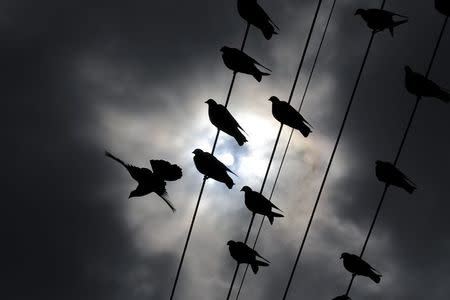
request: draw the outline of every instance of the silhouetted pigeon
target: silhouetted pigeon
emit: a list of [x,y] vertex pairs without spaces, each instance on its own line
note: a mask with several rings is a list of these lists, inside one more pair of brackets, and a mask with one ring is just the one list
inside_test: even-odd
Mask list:
[[262,76],[267,76],[271,74],[265,73],[260,71],[255,65],[258,65],[269,71],[272,71],[258,62],[254,59],[238,49],[225,46],[221,48],[222,56],[225,65],[230,69],[235,72],[239,72],[251,75],[260,83]]
[[130,193],[129,198],[144,196],[153,192],[160,196],[169,206],[175,213],[175,209],[172,203],[167,198],[166,184],[165,180],[173,181],[182,177],[182,172],[181,168],[166,161],[162,160],[151,160],[151,164],[154,172],[146,168],[141,168],[131,165],[125,163],[121,160],[105,150],[105,155],[123,165],[128,171],[132,178],[138,182],[138,185],[135,190]]
[[245,192],[245,204],[247,208],[251,211],[256,214],[260,214],[267,217],[272,225],[275,217],[285,217],[278,213],[272,211],[272,208],[282,211],[261,194],[252,190],[249,186],[245,186],[240,190]]
[[[394,35],[394,27],[396,27],[407,22],[408,22],[408,17],[404,16],[384,10],[378,9],[363,9],[359,8],[355,13],[355,15],[360,15],[371,29],[375,32],[379,32],[384,30],[388,28],[392,36]],[[392,20],[394,16],[405,18],[404,20],[396,21]]]
[[193,152],[194,156],[193,160],[195,165],[199,172],[206,176],[207,178],[211,178],[222,183],[226,184],[229,189],[232,189],[234,183],[227,173],[227,172],[231,172],[232,174],[237,175],[233,172],[215,157],[211,153],[205,152],[200,149],[195,149]]
[[273,34],[279,34],[275,30],[275,28],[279,30],[279,29],[267,14],[261,7],[256,0],[238,0],[237,3],[238,11],[241,17],[249,23],[260,29],[267,40],[271,38]]
[[446,103],[450,102],[450,93],[442,88],[432,81],[426,78],[422,75],[413,71],[409,66],[405,66],[405,84],[407,91],[417,96],[437,98]]
[[340,258],[343,259],[343,264],[346,269],[353,274],[368,277],[374,281],[374,282],[379,283],[381,279],[381,276],[377,270],[372,267],[366,262],[359,257],[353,254],[346,253],[342,253]]
[[377,160],[376,163],[376,175],[379,181],[381,181],[387,184],[396,186],[405,189],[409,194],[413,193],[416,188],[415,184],[392,164],[390,162],[386,162]]
[[[268,266],[270,262],[266,259],[260,255],[254,250],[245,244],[241,242],[236,242],[231,240],[227,242],[231,256],[240,264],[244,263],[245,264],[249,264],[256,275],[260,266]],[[261,261],[257,260],[257,256],[258,257],[266,261],[266,262]]]
[[441,13],[447,16],[450,16],[450,1],[446,0],[435,0],[435,8]]
[[283,124],[298,130],[299,130],[305,138],[311,133],[311,129],[307,126],[310,125],[303,117],[301,114],[286,102],[279,100],[277,97],[273,96],[268,99],[272,102],[272,114],[276,120]]
[[342,296],[338,296],[332,299],[333,300],[351,300],[351,298],[349,296],[345,295],[340,295]]
[[213,99],[209,99],[204,103],[208,103],[208,112],[209,118],[212,124],[222,131],[235,138],[235,139],[241,147],[247,140],[243,134],[238,130],[240,129],[245,132],[243,129],[227,109],[224,105],[218,104]]

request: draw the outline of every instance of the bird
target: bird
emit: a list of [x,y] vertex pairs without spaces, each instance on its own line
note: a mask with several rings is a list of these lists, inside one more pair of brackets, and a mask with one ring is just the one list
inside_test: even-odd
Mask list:
[[252,212],[256,214],[260,214],[268,218],[271,225],[272,225],[275,217],[284,217],[283,215],[272,211],[272,207],[280,211],[281,210],[261,194],[252,190],[249,186],[245,186],[241,189],[245,194],[245,204],[248,209]]
[[279,100],[276,96],[273,96],[268,99],[272,104],[272,114],[276,120],[283,124],[298,130],[301,132],[304,137],[308,137],[311,132],[311,130],[308,125],[312,127],[311,124],[306,121],[301,114],[297,111],[290,105],[287,102]]
[[[226,243],[229,247],[230,255],[240,264],[244,263],[245,264],[249,264],[256,275],[260,266],[269,266],[269,261],[263,257],[256,251],[249,247],[244,243],[240,242],[236,242],[231,240]],[[257,257],[262,258],[265,262],[258,260],[257,261]]]
[[182,169],[178,166],[163,160],[150,160],[153,169],[153,173],[150,169],[145,168],[141,168],[125,163],[120,159],[113,155],[109,152],[105,150],[105,155],[119,163],[127,169],[132,178],[138,182],[136,189],[130,192],[129,198],[144,196],[153,192],[154,192],[163,199],[175,213],[176,209],[168,198],[168,195],[166,189],[166,181],[174,181],[180,179],[182,176]]
[[251,57],[246,54],[242,51],[235,48],[231,48],[224,45],[220,50],[222,53],[222,57],[225,65],[234,72],[238,72],[247,74],[252,75],[259,83],[262,79],[262,76],[267,76],[271,73],[265,73],[260,71],[256,66],[257,65],[262,67],[267,70],[271,72],[271,70],[261,64]]
[[353,254],[346,253],[342,253],[340,258],[343,259],[343,264],[346,269],[353,274],[368,277],[376,283],[380,282],[382,276],[379,271],[375,269],[366,262],[359,257]]
[[405,175],[392,164],[388,162],[377,160],[376,163],[376,176],[378,180],[387,184],[396,186],[402,188],[411,194],[415,191],[416,187],[414,183]]
[[229,172],[237,176],[234,172],[233,172],[215,157],[211,153],[205,152],[200,149],[196,149],[192,152],[194,155],[193,159],[196,167],[199,172],[206,176],[206,178],[211,178],[215,180],[224,183],[231,190],[234,184],[234,183],[230,176],[226,173]]
[[247,141],[246,137],[241,133],[240,129],[245,132],[245,131],[239,124],[227,109],[226,107],[222,105],[217,103],[214,99],[209,99],[204,103],[208,103],[208,112],[209,118],[212,124],[220,130],[235,138],[236,142],[241,146]]
[[445,90],[435,83],[424,76],[420,74],[413,71],[410,66],[404,66],[405,74],[405,86],[408,92],[416,96],[421,97],[431,97],[436,98],[446,103],[450,103],[450,95],[449,91]]
[[275,24],[263,9],[257,2],[256,0],[238,0],[237,3],[238,12],[241,17],[249,23],[260,29],[266,39],[270,40],[273,34],[279,34],[275,29],[279,30],[278,26]]
[[450,4],[448,0],[435,0],[435,8],[441,13],[447,16],[450,16]]
[[351,298],[349,296],[345,295],[342,295],[338,296],[332,299],[333,300],[351,300]]
[[[356,10],[355,15],[360,15],[367,24],[369,28],[370,28],[376,33],[384,30],[389,29],[392,37],[394,34],[394,28],[400,25],[408,22],[408,17],[391,12],[385,10],[379,9],[362,9],[360,8]],[[394,21],[393,18],[395,16],[400,17],[405,19],[398,21]]]

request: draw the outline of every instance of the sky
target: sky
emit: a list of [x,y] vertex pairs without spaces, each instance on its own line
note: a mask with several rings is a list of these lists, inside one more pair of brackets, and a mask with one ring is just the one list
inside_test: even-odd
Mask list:
[[[35,299],[135,300],[168,299],[203,176],[194,168],[192,151],[197,147],[210,152],[216,130],[208,121],[206,100],[210,97],[223,104],[232,74],[223,64],[219,50],[223,45],[239,48],[246,24],[237,14],[236,1],[99,1],[2,0],[0,4],[1,70],[4,136],[7,140],[2,146],[4,194],[2,204],[2,299],[14,300]],[[388,0],[385,8],[410,17],[408,24],[396,28],[393,39],[387,31],[376,35],[371,51],[288,298],[330,299],[345,292],[350,276],[339,259],[341,252],[359,253],[384,186],[375,178],[375,160],[393,161],[415,99],[404,88],[404,65],[423,74],[426,70],[444,17],[434,9],[433,1]],[[225,299],[235,266],[225,243],[229,240],[243,240],[250,218],[241,189],[246,184],[259,191],[279,125],[271,116],[270,95],[287,100],[317,1],[259,1],[281,30],[268,42],[256,28],[251,28],[245,51],[274,72],[259,83],[249,76],[238,74],[228,108],[247,132],[249,142],[240,148],[233,139],[221,133],[216,153],[237,175],[233,190],[208,180],[174,299]],[[448,172],[450,168],[449,106],[433,99],[423,99],[397,166],[419,186],[412,196],[399,189],[390,188],[364,258],[384,275],[379,285],[358,276],[350,295],[354,299],[447,299],[450,244]],[[240,298],[251,300],[280,299],[316,196],[371,32],[354,12],[359,8],[380,7],[381,1],[337,0],[336,8],[302,112],[314,129],[306,140],[296,131],[272,201],[284,211],[285,218],[276,220],[272,226],[265,222],[257,251],[272,262],[256,275],[249,273]],[[149,167],[149,159],[166,159],[183,167],[183,179],[167,184],[169,196],[177,209],[175,214],[154,194],[128,201],[128,194],[136,185],[124,168],[103,156],[106,149],[131,164]],[[332,1],[324,2],[292,103],[297,108]],[[449,89],[450,34],[446,31],[429,78]],[[284,129],[264,193],[268,196],[289,132]]]

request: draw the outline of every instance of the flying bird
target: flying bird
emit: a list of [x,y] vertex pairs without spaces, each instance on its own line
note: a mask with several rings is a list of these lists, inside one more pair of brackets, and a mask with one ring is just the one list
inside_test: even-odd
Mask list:
[[[368,26],[370,28],[375,32],[379,32],[389,28],[392,37],[394,34],[394,27],[396,27],[407,22],[408,22],[408,17],[391,12],[385,10],[379,9],[360,9],[362,8],[356,10],[355,15],[361,15],[361,16]],[[394,21],[393,16],[400,17],[404,20]]]
[[260,214],[267,217],[271,225],[272,223],[273,225],[274,217],[284,217],[283,215],[272,211],[272,207],[280,211],[281,210],[261,194],[252,190],[249,186],[245,186],[241,189],[245,194],[245,204],[247,208],[251,211],[256,214]]
[[268,99],[272,104],[272,114],[276,120],[283,124],[298,130],[299,130],[305,138],[312,132],[308,125],[312,127],[311,124],[306,121],[301,114],[286,102],[279,100],[277,97],[273,96]]
[[375,269],[366,262],[359,257],[353,254],[346,253],[342,253],[340,258],[343,259],[343,264],[346,269],[353,274],[368,277],[374,281],[374,282],[379,283],[382,275]]
[[267,40],[271,38],[273,34],[278,34],[275,29],[280,30],[277,26],[271,19],[263,9],[257,2],[256,0],[238,0],[237,3],[238,11],[240,16],[249,23],[260,29]]
[[[269,261],[263,257],[256,251],[249,247],[244,243],[240,242],[236,242],[231,240],[226,243],[229,247],[230,255],[240,264],[244,263],[245,264],[249,264],[256,275],[260,266],[269,266]],[[257,257],[263,259],[265,262],[258,260],[257,261]]]
[[390,162],[386,162],[377,160],[376,163],[376,175],[379,181],[383,182],[389,185],[393,185],[402,188],[408,192],[408,193],[412,194],[416,188],[415,184],[405,175],[392,164]]
[[233,172],[215,157],[211,153],[205,152],[200,149],[195,149],[193,152],[194,156],[193,158],[195,166],[199,172],[206,176],[206,178],[211,178],[217,181],[224,183],[231,190],[234,184],[234,183],[230,176],[226,173],[229,172],[237,176],[234,172]]
[[150,169],[145,168],[141,168],[125,163],[120,159],[116,157],[106,150],[105,155],[119,163],[127,169],[132,178],[138,182],[138,185],[135,190],[131,191],[129,198],[144,196],[153,192],[154,192],[164,200],[175,213],[175,208],[168,198],[165,181],[172,181],[180,179],[182,176],[182,170],[179,166],[171,164],[169,162],[162,160],[150,160],[153,169],[153,173]]
[[450,2],[447,0],[435,0],[435,8],[441,13],[447,16],[450,16]]
[[445,90],[435,83],[424,76],[420,74],[413,71],[409,66],[405,66],[405,84],[407,91],[419,97],[430,97],[437,98],[446,103],[450,103],[450,95],[449,91]]
[[208,112],[209,118],[212,124],[222,131],[235,138],[238,144],[241,146],[247,141],[246,137],[242,134],[240,130],[245,131],[239,124],[227,109],[226,107],[218,103],[212,99],[208,99],[205,103],[209,104],[208,105]]
[[252,75],[259,83],[262,79],[262,76],[267,76],[271,74],[265,73],[260,71],[256,66],[257,65],[262,67],[267,70],[271,72],[271,70],[261,64],[254,59],[238,49],[225,46],[221,48],[222,56],[225,65],[234,72],[238,72],[247,74]]

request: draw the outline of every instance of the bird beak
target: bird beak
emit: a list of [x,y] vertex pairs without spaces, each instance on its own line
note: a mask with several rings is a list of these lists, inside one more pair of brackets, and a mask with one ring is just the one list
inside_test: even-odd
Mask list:
[[244,187],[242,187],[240,191],[243,191],[244,189]]
[[195,154],[195,151],[191,152],[194,154]]

